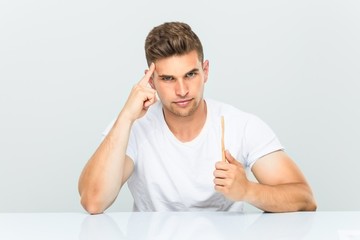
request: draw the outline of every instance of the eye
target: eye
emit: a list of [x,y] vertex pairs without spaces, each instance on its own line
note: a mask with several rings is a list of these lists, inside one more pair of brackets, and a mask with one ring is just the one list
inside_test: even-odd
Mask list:
[[171,76],[165,76],[161,77],[161,80],[165,81],[169,81],[173,80],[173,77]]
[[190,73],[186,74],[186,77],[189,78],[193,78],[198,74],[195,72],[188,72]]

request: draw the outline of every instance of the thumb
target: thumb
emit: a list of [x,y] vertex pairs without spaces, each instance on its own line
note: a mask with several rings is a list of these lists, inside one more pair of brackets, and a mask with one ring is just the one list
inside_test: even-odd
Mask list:
[[230,153],[227,149],[225,152],[225,157],[226,159],[230,164],[241,165]]

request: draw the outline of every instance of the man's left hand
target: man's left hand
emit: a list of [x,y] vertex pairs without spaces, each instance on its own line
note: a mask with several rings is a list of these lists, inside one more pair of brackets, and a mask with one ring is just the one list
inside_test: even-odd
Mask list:
[[213,174],[215,178],[214,177],[215,190],[223,194],[224,196],[233,201],[239,201],[243,200],[246,194],[249,183],[248,179],[247,179],[245,170],[242,164],[237,161],[227,150],[225,154],[227,162],[222,161],[215,163],[215,169]]

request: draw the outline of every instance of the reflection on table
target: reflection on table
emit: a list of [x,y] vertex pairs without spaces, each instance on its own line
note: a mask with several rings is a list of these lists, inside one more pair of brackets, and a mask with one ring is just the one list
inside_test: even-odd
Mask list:
[[203,239],[210,240],[214,239],[218,240],[245,239],[323,239],[329,240],[333,239],[348,240],[360,239],[360,212],[306,212],[275,214],[261,213],[238,213],[216,212],[163,212],[145,213],[120,212],[95,215],[90,215],[83,213],[16,213],[0,214],[0,239],[13,240],[34,239],[39,240],[43,239],[90,240],[119,240],[123,239],[132,240],[164,239],[179,240]]
[[167,212],[155,213],[131,213],[126,224],[119,222],[123,217],[118,214],[114,214],[93,216],[89,216],[84,220],[80,236],[80,240],[99,240],[106,236],[106,239],[172,239],[205,239],[209,240],[232,239],[302,239],[307,233],[312,225],[313,214],[299,214],[295,213],[283,214],[259,214],[225,213],[207,213],[199,212],[195,213],[183,212],[177,213]]

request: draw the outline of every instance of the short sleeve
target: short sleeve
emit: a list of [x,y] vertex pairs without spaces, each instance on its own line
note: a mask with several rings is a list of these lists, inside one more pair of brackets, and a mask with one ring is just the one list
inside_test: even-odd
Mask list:
[[244,151],[245,155],[244,157],[246,166],[251,168],[256,161],[258,159],[272,152],[284,149],[277,137],[273,131],[266,123],[256,116],[252,115],[245,126]]

